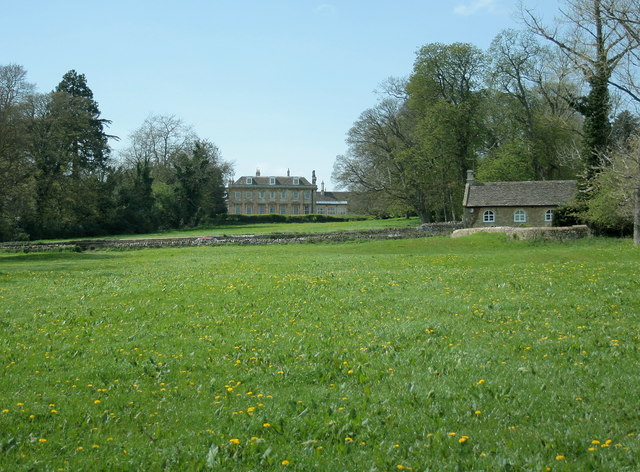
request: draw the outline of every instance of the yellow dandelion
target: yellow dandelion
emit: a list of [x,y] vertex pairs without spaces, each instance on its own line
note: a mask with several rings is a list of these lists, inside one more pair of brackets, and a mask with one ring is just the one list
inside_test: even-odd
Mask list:
[[477,410],[474,412],[477,416],[478,415],[482,414],[482,411],[481,410]]
[[287,460],[284,460],[280,463],[284,466],[286,466],[290,464],[291,463]]
[[44,438],[40,438],[38,441],[41,443],[46,443],[47,441],[48,440]]
[[80,446],[76,448],[77,451],[81,451],[85,449],[81,446]]
[[236,438],[233,438],[229,440],[230,443],[234,445],[238,445],[240,444],[240,440]]
[[270,427],[272,425],[269,423],[263,423],[263,427],[266,428]]
[[463,444],[468,441],[469,437],[467,436],[462,436],[462,437],[458,439],[458,442],[462,444]]
[[101,402],[101,400],[94,400],[94,404],[100,404]]
[[11,410],[7,409],[4,409],[3,408],[2,413],[7,413]]
[[556,460],[560,461],[565,460],[565,456],[561,455],[557,455],[556,458]]
[[485,379],[481,379],[477,381],[477,385],[481,385],[485,383],[486,382]]
[[354,440],[350,437],[345,437],[345,442],[351,442]]

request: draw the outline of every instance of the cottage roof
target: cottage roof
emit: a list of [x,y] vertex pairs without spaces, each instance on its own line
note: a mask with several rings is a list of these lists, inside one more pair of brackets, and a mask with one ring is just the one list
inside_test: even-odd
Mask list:
[[[234,182],[234,186],[240,185],[243,186],[255,186],[260,187],[265,186],[265,187],[277,185],[278,186],[303,186],[316,187],[304,177],[290,176],[242,176]],[[247,177],[251,177],[251,184],[247,184]],[[270,183],[272,178],[275,178],[275,184]],[[294,184],[294,179],[298,179],[299,184]]]
[[506,206],[559,206],[567,203],[575,196],[577,189],[577,184],[575,180],[550,180],[548,181],[493,182],[484,183],[474,182],[469,184],[465,192],[464,207]]

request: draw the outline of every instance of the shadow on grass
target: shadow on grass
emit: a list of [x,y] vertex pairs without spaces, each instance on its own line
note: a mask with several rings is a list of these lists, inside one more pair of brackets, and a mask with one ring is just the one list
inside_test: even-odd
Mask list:
[[85,261],[103,261],[115,258],[118,255],[100,252],[51,251],[46,252],[14,253],[5,252],[0,254],[0,264],[5,263],[19,263],[23,262],[33,264],[66,261],[72,262]]

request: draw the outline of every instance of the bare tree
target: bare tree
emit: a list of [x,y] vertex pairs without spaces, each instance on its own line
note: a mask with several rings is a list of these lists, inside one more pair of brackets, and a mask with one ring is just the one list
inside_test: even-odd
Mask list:
[[138,164],[151,165],[153,177],[163,180],[167,177],[167,171],[170,167],[173,159],[182,153],[188,153],[198,138],[192,128],[173,115],[150,115],[141,126],[130,135],[130,146],[121,152],[122,159],[131,166]]
[[621,6],[633,3],[638,0],[565,0],[559,10],[560,15],[553,26],[545,25],[532,9],[521,7],[522,16],[529,29],[557,46],[559,50],[582,74],[589,87],[588,95],[574,98],[573,105],[585,118],[583,129],[584,137],[583,154],[589,178],[593,176],[593,170],[600,167],[599,157],[606,153],[610,143],[610,125],[611,101],[609,93],[609,86],[629,93],[630,88],[625,86],[625,64],[633,58],[640,43],[611,12],[619,10]]

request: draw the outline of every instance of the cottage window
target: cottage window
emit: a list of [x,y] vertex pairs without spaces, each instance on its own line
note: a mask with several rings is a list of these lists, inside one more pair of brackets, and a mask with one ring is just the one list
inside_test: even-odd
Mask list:
[[491,223],[495,222],[495,212],[491,210],[485,210],[483,214],[483,222],[487,223]]
[[544,220],[545,222],[549,222],[553,221],[553,210],[550,209],[545,212],[545,216]]
[[523,209],[519,209],[514,211],[514,219],[513,221],[517,223],[525,223],[526,221],[526,213]]

